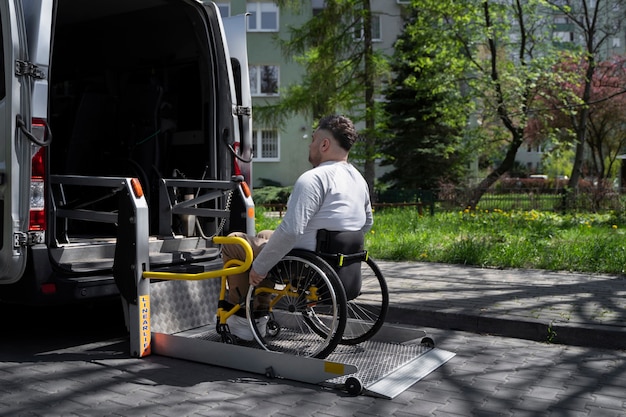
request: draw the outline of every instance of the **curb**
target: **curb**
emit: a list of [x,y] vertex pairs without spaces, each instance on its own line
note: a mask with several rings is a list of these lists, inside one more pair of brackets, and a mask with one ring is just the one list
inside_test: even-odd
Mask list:
[[529,340],[548,343],[586,347],[613,349],[626,349],[626,329],[622,327],[599,325],[563,323],[547,323],[539,320],[527,319],[521,320],[517,318],[480,316],[427,310],[400,308],[390,305],[386,318],[387,322],[407,325],[427,327],[447,330],[464,331],[475,333]]

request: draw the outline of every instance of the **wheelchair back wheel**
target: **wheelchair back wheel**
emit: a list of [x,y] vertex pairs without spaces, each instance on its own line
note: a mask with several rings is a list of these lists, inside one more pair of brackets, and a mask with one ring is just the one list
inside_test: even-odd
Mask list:
[[341,341],[342,344],[351,345],[357,344],[365,341],[374,336],[380,329],[384,323],[388,309],[389,299],[388,288],[385,279],[377,265],[370,257],[366,261],[361,261],[361,289],[359,295],[355,298],[347,302],[347,323]]

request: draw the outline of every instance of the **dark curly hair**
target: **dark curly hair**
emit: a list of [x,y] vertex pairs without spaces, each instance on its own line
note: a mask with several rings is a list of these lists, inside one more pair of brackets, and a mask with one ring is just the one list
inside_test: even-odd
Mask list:
[[349,151],[354,143],[358,140],[358,134],[352,121],[347,117],[339,115],[329,115],[320,119],[318,125],[318,129],[322,130],[326,130],[332,133],[333,137],[337,140],[342,148]]

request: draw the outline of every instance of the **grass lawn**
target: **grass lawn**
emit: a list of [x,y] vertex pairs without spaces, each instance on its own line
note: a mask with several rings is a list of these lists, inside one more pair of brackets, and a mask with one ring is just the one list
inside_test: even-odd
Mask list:
[[[565,215],[532,210],[523,211],[481,210],[476,211],[442,212],[420,216],[415,208],[385,208],[374,213],[374,226],[366,238],[366,246],[373,258],[377,259],[418,261],[473,265],[486,267],[543,269],[618,274],[624,273],[626,265],[626,219],[614,213],[602,214],[579,214]],[[280,218],[267,218],[262,209],[257,210],[257,230],[277,227]]]

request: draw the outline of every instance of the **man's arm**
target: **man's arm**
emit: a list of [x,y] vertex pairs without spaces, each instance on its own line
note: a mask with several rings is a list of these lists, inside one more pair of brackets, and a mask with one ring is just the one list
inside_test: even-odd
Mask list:
[[323,199],[323,192],[319,180],[309,171],[301,176],[296,182],[288,203],[288,208],[282,221],[253,263],[250,273],[250,283],[255,286],[266,276],[270,269],[288,253],[295,245],[299,236],[302,235],[312,216],[318,211]]

